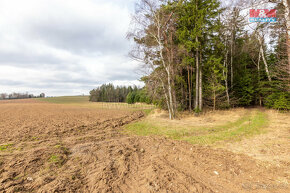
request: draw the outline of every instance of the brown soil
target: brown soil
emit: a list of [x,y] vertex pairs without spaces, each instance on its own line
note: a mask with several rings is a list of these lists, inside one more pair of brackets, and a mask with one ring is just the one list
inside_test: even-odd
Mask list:
[[141,118],[145,115],[140,112],[132,112],[108,110],[89,109],[36,102],[24,103],[20,102],[0,103],[0,148],[0,182],[0,192],[145,192],[253,192],[289,192],[289,187],[287,183],[278,181],[282,177],[289,177],[284,168],[275,166],[267,167],[247,155],[232,153],[226,150],[191,145],[185,142],[174,141],[158,137],[140,137],[123,134],[120,129],[123,125]]

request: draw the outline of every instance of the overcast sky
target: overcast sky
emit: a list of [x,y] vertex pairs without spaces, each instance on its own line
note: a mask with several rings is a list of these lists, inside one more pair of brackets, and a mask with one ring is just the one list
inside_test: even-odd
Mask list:
[[130,16],[134,11],[134,6],[135,0],[0,0],[0,93],[25,92],[36,94],[43,92],[50,96],[73,95],[88,94],[90,90],[99,85],[105,83],[112,83],[120,85],[137,84],[142,84],[137,80],[141,77],[137,69],[139,64],[128,57],[128,53],[130,48],[130,44],[126,38],[126,33],[130,23]]

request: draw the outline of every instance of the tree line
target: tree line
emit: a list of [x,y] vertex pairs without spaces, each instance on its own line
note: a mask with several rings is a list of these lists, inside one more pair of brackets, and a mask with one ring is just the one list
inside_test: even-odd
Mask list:
[[[157,102],[164,108],[168,109],[169,117],[173,120],[178,110],[186,110],[200,112],[205,107],[214,109],[257,105],[280,109],[290,109],[290,53],[289,0],[276,0],[234,1],[228,6],[222,6],[220,1],[216,0],[140,0],[136,7],[132,27],[128,33],[128,37],[136,43],[129,54],[135,59],[143,63],[142,68],[146,74],[142,79],[145,83],[145,89],[152,100]],[[277,9],[278,22],[269,23],[249,23],[243,13],[259,5],[264,5],[270,2],[273,8]]]
[[129,92],[126,98],[126,102],[129,104],[140,103],[152,104],[153,103],[152,99],[148,96],[146,91],[145,88],[140,89],[134,90],[131,92]]
[[32,94],[26,93],[17,93],[15,92],[10,94],[4,93],[0,93],[0,100],[4,100],[19,99],[35,98],[44,98],[45,96],[45,94],[43,93],[39,94],[41,95],[36,96]]
[[115,86],[112,84],[104,84],[90,91],[90,95],[89,100],[93,102],[126,102],[130,104],[132,104],[138,102],[151,103],[151,100],[148,98],[145,90],[136,86]]

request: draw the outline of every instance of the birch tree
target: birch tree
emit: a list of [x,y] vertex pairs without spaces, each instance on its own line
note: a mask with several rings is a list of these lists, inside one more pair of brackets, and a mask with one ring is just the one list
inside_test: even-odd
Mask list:
[[164,1],[145,0],[141,0],[139,4],[136,13],[133,18],[134,25],[134,30],[129,33],[128,37],[134,40],[137,45],[134,50],[131,54],[133,58],[137,58],[149,67],[153,71],[157,68],[161,68],[166,76],[166,81],[159,79],[162,86],[164,95],[168,109],[170,119],[174,119],[176,112],[176,106],[174,103],[175,96],[173,96],[175,92],[173,85],[174,62],[173,57],[173,29],[174,31],[173,22],[173,16],[174,12],[167,9],[161,6]]

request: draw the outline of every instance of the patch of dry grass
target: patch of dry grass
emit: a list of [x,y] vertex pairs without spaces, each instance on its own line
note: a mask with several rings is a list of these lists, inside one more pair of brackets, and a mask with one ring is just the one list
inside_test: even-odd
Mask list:
[[178,120],[169,121],[168,118],[165,118],[164,113],[156,111],[143,120],[138,122],[127,125],[124,132],[140,135],[155,135],[164,136],[178,140],[184,140],[194,144],[203,144],[207,145],[214,144],[221,141],[233,141],[240,140],[244,137],[259,134],[265,130],[261,129],[267,124],[267,118],[263,112],[256,110],[234,109],[236,110],[221,111],[217,111],[205,114],[198,117],[190,116],[186,116]]
[[279,166],[284,165],[289,166],[290,162],[290,113],[280,113],[274,110],[265,110],[265,115],[266,113],[268,118],[269,124],[263,129],[268,131],[267,133],[260,135],[255,136],[251,138],[244,139],[238,142],[232,143],[223,144],[221,146],[234,152],[246,154],[257,159],[271,163]]
[[234,122],[241,118],[245,116],[249,111],[243,108],[236,108],[238,109],[224,110],[210,111],[202,114],[198,116],[194,116],[193,113],[186,112],[186,113],[179,114],[178,119],[173,120],[169,121],[168,118],[168,112],[157,109],[152,112],[147,118],[148,122],[149,121],[155,122],[161,126],[166,127],[179,127],[177,128],[184,127],[213,127],[218,125],[222,125],[228,123]]

